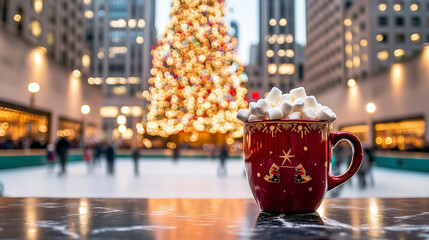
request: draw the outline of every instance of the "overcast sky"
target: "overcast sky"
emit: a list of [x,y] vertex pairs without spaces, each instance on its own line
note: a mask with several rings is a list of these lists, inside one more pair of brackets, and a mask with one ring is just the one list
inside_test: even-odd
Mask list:
[[[239,26],[239,46],[238,53],[243,63],[246,64],[249,62],[250,46],[259,42],[259,0],[226,0],[227,12],[225,19],[228,23],[232,20],[236,21]],[[305,1],[301,0],[295,0],[295,9],[296,13],[295,20],[296,42],[305,46],[306,41],[305,30]],[[156,0],[156,22],[155,22],[158,34],[163,32],[169,19],[169,9],[171,0]]]

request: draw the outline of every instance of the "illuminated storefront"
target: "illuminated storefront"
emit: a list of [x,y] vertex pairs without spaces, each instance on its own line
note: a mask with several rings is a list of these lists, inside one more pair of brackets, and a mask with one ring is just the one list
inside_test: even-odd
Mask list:
[[14,142],[13,148],[29,148],[33,144],[37,142],[42,146],[49,142],[49,138],[48,129],[50,117],[49,113],[34,110],[23,107],[13,105],[4,103],[0,103],[0,138],[5,138]]
[[60,118],[59,120],[59,124],[57,134],[58,137],[63,137],[67,138],[70,142],[72,147],[78,147],[81,140],[82,134],[82,122],[78,121],[71,120],[66,118]]
[[414,118],[405,120],[376,123],[374,125],[375,145],[377,149],[392,150],[397,150],[418,151],[422,150],[424,146],[425,122],[423,118]]
[[345,131],[350,132],[356,135],[362,142],[366,142],[368,140],[369,136],[369,126],[365,124],[363,124],[361,125],[345,126],[340,128],[341,131]]

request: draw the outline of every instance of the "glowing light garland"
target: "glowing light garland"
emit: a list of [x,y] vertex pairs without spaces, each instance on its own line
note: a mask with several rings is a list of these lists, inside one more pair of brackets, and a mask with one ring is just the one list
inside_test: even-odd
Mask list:
[[158,47],[152,51],[153,59],[152,77],[148,80],[151,85],[149,98],[151,102],[147,118],[147,134],[165,137],[182,132],[191,132],[206,131],[212,133],[223,133],[235,138],[242,137],[242,123],[234,116],[240,108],[247,108],[248,104],[246,97],[247,90],[243,85],[247,78],[243,66],[234,52],[237,41],[228,34],[228,27],[223,21],[225,0],[172,0],[171,16],[162,39],[158,40]]

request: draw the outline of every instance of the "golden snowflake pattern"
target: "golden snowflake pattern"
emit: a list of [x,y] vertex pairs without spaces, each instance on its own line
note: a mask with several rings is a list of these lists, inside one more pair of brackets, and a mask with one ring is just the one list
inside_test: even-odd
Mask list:
[[281,130],[278,123],[277,125],[276,125],[266,126],[265,126],[262,132],[265,133],[266,133],[266,132],[271,134],[271,135],[273,138],[275,134],[279,132],[281,132]]
[[332,123],[324,122],[298,122],[300,121],[292,122],[283,122],[269,122],[270,124],[265,123],[267,122],[262,122],[248,123],[246,127],[247,133],[249,135],[254,134],[256,130],[266,133],[271,134],[272,137],[274,137],[276,133],[282,132],[282,129],[286,131],[290,130],[299,134],[302,138],[311,131],[317,131],[318,133],[332,131],[333,126]]
[[313,123],[308,123],[307,125],[309,129],[318,131],[318,133],[321,133],[322,131],[326,131],[327,127],[327,124]]
[[292,128],[292,124],[288,123],[280,123],[280,125],[283,129],[287,131],[288,130],[291,128]]
[[260,130],[264,128],[265,126],[266,128],[266,124],[265,123],[261,123],[259,122],[254,124],[253,123],[254,128],[258,130]]
[[301,139],[302,138],[308,133],[309,133],[309,128],[307,126],[303,126],[303,124],[295,124],[293,128],[292,127],[292,131],[297,133],[301,135]]
[[253,125],[249,125],[245,127],[247,127],[247,133],[250,135],[255,132],[254,128],[251,126]]

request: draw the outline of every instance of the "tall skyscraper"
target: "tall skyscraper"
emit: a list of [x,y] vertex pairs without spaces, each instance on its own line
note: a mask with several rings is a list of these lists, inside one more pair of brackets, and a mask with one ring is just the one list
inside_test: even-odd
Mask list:
[[327,91],[337,85],[345,85],[350,81],[354,83],[364,80],[381,69],[388,67],[395,63],[422,51],[423,43],[429,41],[429,18],[427,14],[429,7],[429,0],[416,1],[412,0],[384,0],[380,1],[366,0],[345,1],[339,0],[332,0],[328,5],[326,1],[307,0],[307,45],[305,49],[305,79],[304,83],[308,91],[313,94]]
[[12,33],[16,33],[31,43],[46,48],[48,55],[57,62],[67,67],[80,70],[85,74],[89,63],[87,54],[86,56],[84,18],[83,14],[84,10],[83,1],[51,0],[34,0],[30,1],[18,0],[14,1],[0,0],[0,17],[7,30]]
[[0,0],[0,70],[1,74],[0,83],[1,94],[0,99],[0,137],[4,137],[14,142],[16,148],[43,147],[48,143],[54,143],[58,137],[67,137],[75,148],[79,146],[85,136],[87,141],[96,135],[101,135],[101,119],[99,113],[101,105],[101,92],[99,87],[88,85],[86,80],[90,64],[90,58],[85,46],[85,33],[84,4],[82,0],[71,1],[67,0]]
[[330,87],[340,84],[345,83],[345,74],[344,69],[345,65],[344,46],[344,30],[343,21],[346,9],[351,6],[353,1],[333,0],[328,2],[316,0],[306,0],[306,24],[307,44],[304,51],[305,58],[304,71],[304,83],[308,92],[314,94],[324,91]]
[[295,16],[294,9],[294,0],[260,0],[260,53],[261,81],[256,82],[256,86],[249,86],[259,89],[263,94],[274,86],[278,87],[284,91],[287,91],[294,87],[296,79],[295,68],[295,31],[294,20]]
[[[230,24],[231,26],[232,31],[231,32],[232,34],[231,35],[232,37],[237,39],[237,41],[239,38],[239,26],[237,21],[233,20],[232,20]],[[238,45],[239,41],[238,41],[237,42],[237,47],[238,49]]]
[[429,41],[429,19],[428,15],[429,5],[429,0],[404,0],[400,1],[388,0],[381,1],[361,0],[355,2],[346,12],[344,20],[344,24],[345,30],[344,34],[345,44],[344,48],[345,56],[345,73],[346,79],[353,79],[357,82],[366,78],[370,75],[397,62],[417,54],[421,52],[423,43]]
[[[105,133],[109,135],[118,127],[116,120],[117,115],[123,115],[127,118],[142,118],[144,102],[141,96],[142,91],[148,89],[148,81],[152,64],[151,50],[156,38],[154,22],[155,18],[155,0],[86,0],[86,9],[85,14],[87,21],[87,45],[91,52],[91,76],[87,79],[90,84],[102,85],[104,95],[102,114],[104,118]],[[135,121],[126,121],[126,128],[135,129]],[[118,128],[115,133],[118,134]]]

